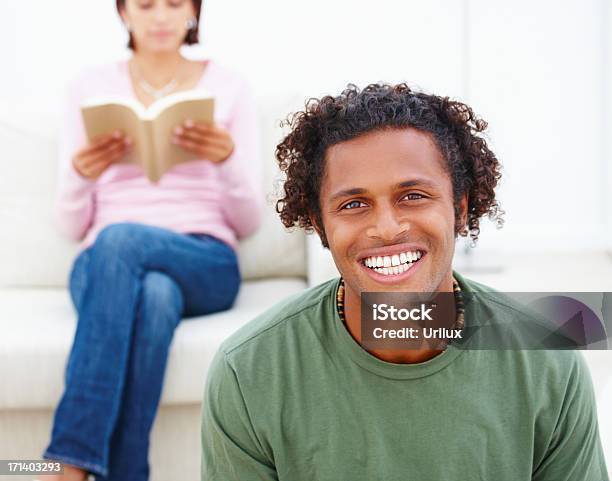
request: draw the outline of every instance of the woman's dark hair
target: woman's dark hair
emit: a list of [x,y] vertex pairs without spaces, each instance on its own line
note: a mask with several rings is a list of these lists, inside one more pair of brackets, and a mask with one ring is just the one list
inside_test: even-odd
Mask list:
[[[503,211],[495,197],[495,189],[501,177],[501,165],[480,134],[487,128],[487,123],[476,116],[468,105],[447,98],[413,91],[405,84],[391,85],[379,83],[369,85],[362,90],[351,84],[338,96],[325,96],[320,99],[311,99],[306,102],[305,109],[289,116],[281,125],[290,127],[291,131],[276,147],[276,156],[280,169],[286,176],[283,188],[283,196],[276,203],[276,209],[285,227],[299,226],[312,233],[314,221],[321,229],[321,240],[324,247],[329,247],[323,228],[319,196],[321,183],[324,173],[324,160],[327,148],[369,132],[388,129],[414,128],[431,135],[443,156],[452,182],[455,211],[455,235],[470,236],[474,245],[480,233],[480,218],[486,214],[500,228],[503,224]],[[467,226],[460,217],[459,202],[465,192],[468,196]]]
[[[184,39],[183,43],[189,45],[195,44],[199,42],[199,28],[200,12],[201,8],[202,0],[191,0],[194,8],[197,24],[193,28],[189,29]],[[119,13],[125,8],[125,4],[126,0],[116,0],[116,6]],[[128,48],[134,50],[135,45],[133,39],[131,32],[129,35]]]

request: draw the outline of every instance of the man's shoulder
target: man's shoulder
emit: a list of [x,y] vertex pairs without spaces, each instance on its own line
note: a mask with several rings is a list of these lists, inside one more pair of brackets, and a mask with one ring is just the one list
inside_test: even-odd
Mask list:
[[276,332],[300,321],[311,318],[314,322],[320,318],[314,311],[319,308],[324,301],[334,294],[340,278],[336,278],[287,297],[249,322],[239,329],[221,344],[220,350],[228,355],[254,344],[265,343],[268,338]]
[[516,321],[517,319],[525,320],[533,316],[534,313],[514,297],[507,293],[502,292],[492,287],[468,278],[454,271],[454,275],[460,286],[465,304],[474,308],[478,307],[477,311],[479,316],[486,316],[486,319],[479,319],[480,322],[487,321],[491,318],[503,322],[508,318]]
[[497,349],[531,349],[528,358],[563,372],[567,372],[571,366],[575,367],[584,362],[580,353],[575,350],[582,345],[579,341],[570,336],[558,319],[548,316],[545,311],[528,301],[530,293],[505,293],[489,286],[455,273],[464,295],[464,303],[473,305],[471,311],[477,316],[476,323],[482,334],[478,339],[490,348]]

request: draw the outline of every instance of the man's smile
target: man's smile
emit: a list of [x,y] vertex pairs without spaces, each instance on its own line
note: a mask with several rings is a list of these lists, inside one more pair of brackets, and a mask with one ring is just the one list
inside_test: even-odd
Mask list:
[[361,255],[359,260],[360,268],[364,270],[372,280],[388,284],[401,282],[410,277],[421,263],[423,258],[428,254],[424,248],[406,244],[370,250]]

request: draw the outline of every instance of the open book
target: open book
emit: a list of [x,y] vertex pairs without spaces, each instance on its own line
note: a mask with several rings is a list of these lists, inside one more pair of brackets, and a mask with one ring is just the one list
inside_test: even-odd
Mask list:
[[197,155],[186,151],[170,142],[172,130],[189,118],[195,122],[213,123],[214,98],[203,90],[190,90],[171,94],[155,101],[147,109],[137,100],[121,98],[92,98],[81,105],[81,111],[87,136],[90,141],[97,136],[119,130],[132,139],[134,143],[132,152],[122,161],[135,163],[142,166],[147,177],[153,182],[157,182],[165,172],[175,164],[197,159]]

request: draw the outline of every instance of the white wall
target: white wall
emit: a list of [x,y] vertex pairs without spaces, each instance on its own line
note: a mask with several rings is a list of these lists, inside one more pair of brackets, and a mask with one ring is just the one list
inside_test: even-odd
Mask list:
[[[568,249],[612,247],[612,196],[606,192],[612,188],[612,169],[606,166],[612,152],[612,143],[606,134],[611,127],[612,98],[609,87],[612,77],[611,38],[604,26],[612,26],[612,10],[604,0],[550,0],[505,2],[485,0],[436,0],[432,1],[296,0],[236,1],[206,0],[202,17],[203,46],[188,50],[191,55],[209,54],[246,73],[262,98],[279,97],[295,98],[296,109],[306,97],[338,92],[349,81],[359,85],[378,80],[405,81],[429,91],[466,99],[491,124],[489,138],[505,167],[500,195],[508,218],[505,228],[498,232],[485,221],[479,249]],[[52,138],[64,81],[85,65],[125,56],[125,34],[114,9],[114,2],[98,0],[31,0],[27,2],[4,2],[0,7],[0,58],[4,59],[0,87],[0,122]]]
[[606,224],[612,211],[605,212],[604,143],[603,119],[604,113],[604,61],[603,0],[569,1],[541,0],[537,2],[518,0],[511,3],[469,0],[469,84],[468,100],[490,123],[492,140],[497,154],[504,164],[504,184],[501,194],[508,221],[505,229],[483,235],[483,245],[495,241],[497,245],[520,245],[590,247],[605,246]]
[[604,52],[603,50],[604,75],[602,78],[602,84],[605,95],[603,104],[605,105],[604,114],[604,136],[603,140],[604,150],[604,155],[602,162],[604,168],[603,177],[605,185],[604,191],[606,198],[605,204],[606,212],[606,224],[607,228],[606,245],[608,250],[612,252],[612,163],[610,162],[612,159],[612,98],[612,3],[604,1],[604,12],[601,17],[602,27],[604,33],[603,38]]

